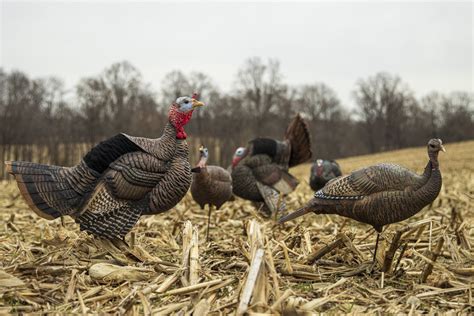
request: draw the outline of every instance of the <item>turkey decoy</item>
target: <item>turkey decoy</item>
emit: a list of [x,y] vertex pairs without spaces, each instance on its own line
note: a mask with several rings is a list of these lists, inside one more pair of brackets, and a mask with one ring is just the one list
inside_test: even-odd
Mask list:
[[332,179],[338,177],[342,175],[339,164],[333,160],[329,160],[317,159],[311,168],[309,182],[310,186],[313,191],[317,191],[324,187],[325,184]]
[[209,239],[209,234],[210,218],[213,206],[218,210],[224,203],[232,198],[232,181],[230,173],[222,167],[207,164],[209,153],[207,148],[203,146],[199,147],[200,159],[196,168],[193,168],[194,173],[191,188],[191,193],[193,198],[203,210],[208,204],[208,217],[206,238]]
[[357,170],[348,175],[336,178],[327,183],[325,187],[315,193],[314,197],[302,208],[281,218],[278,223],[282,223],[311,212],[318,214],[336,214],[354,219],[358,221],[372,225],[378,234],[374,254],[374,264],[379,239],[379,235],[385,225],[402,221],[418,213],[421,209],[435,200],[439,193],[442,183],[442,177],[439,169],[438,156],[439,150],[445,152],[441,139],[430,139],[427,148],[429,160],[422,175],[418,175],[410,170],[398,165],[385,163],[367,167]]
[[236,150],[232,163],[232,182],[234,194],[242,198],[256,202],[264,202],[270,212],[274,213],[277,211],[280,194],[286,195],[293,191],[299,183],[297,179],[289,173],[288,169],[304,162],[312,158],[310,136],[306,122],[298,114],[292,121],[288,127],[283,142],[268,138],[257,138],[250,141],[246,147],[241,147]]
[[191,118],[194,109],[203,105],[194,94],[193,97],[179,97],[169,108],[168,121],[160,138],[152,139],[119,134],[100,143],[91,149],[84,157],[79,164],[73,167],[64,167],[17,161],[6,162],[8,172],[15,176],[20,192],[30,208],[40,216],[50,220],[66,215],[72,216],[82,229],[99,237],[110,239],[123,239],[142,215],[158,214],[169,210],[179,202],[190,187],[192,178],[190,165],[188,161],[188,146],[185,140],[187,136],[183,128]]

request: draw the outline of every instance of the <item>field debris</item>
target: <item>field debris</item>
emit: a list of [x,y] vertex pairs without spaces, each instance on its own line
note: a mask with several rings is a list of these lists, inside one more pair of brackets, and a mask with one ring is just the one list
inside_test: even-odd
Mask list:
[[[143,217],[123,242],[99,240],[81,231],[70,217],[47,222],[34,214],[21,199],[13,182],[0,182],[0,313],[114,313],[176,315],[207,315],[232,314],[265,315],[323,313],[400,313],[409,314],[454,312],[468,314],[474,312],[473,298],[474,278],[474,167],[470,161],[474,155],[474,142],[470,145],[454,144],[446,146],[449,154],[440,158],[443,177],[443,187],[438,200],[408,221],[387,226],[381,234],[376,266],[371,267],[376,235],[371,227],[342,217],[329,215],[308,215],[282,225],[260,216],[252,204],[240,199],[226,204],[212,216],[209,240],[206,240],[207,216],[188,195],[171,211],[159,215]],[[339,160],[344,172],[381,161],[392,161],[422,171],[425,160],[425,151],[417,149]],[[288,211],[296,209],[313,196],[307,183],[309,164],[291,170],[301,181],[300,187],[285,200]]]
[[0,270],[0,286],[3,287],[7,288],[14,287],[20,287],[25,286],[25,283],[20,279],[12,275]]
[[[126,281],[141,281],[149,279],[152,277],[154,271],[149,270],[135,267],[125,266],[120,266],[108,263],[96,263],[91,266],[88,271],[90,277],[100,283],[111,283],[115,282],[118,283]],[[71,283],[74,279],[74,274],[71,278]],[[73,272],[75,275],[74,270],[77,274],[77,270],[73,269]]]

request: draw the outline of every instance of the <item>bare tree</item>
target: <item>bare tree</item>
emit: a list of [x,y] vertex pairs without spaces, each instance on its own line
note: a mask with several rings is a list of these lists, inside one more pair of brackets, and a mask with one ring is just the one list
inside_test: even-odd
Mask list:
[[[449,94],[431,93],[418,102],[411,91],[397,76],[381,73],[357,82],[354,96],[357,102],[356,117],[343,107],[335,92],[323,83],[295,87],[284,84],[278,61],[270,60],[265,62],[258,58],[249,58],[236,75],[236,93],[226,93],[219,91],[209,76],[198,72],[184,73],[175,70],[164,77],[160,88],[161,110],[156,95],[135,67],[127,62],[115,63],[95,76],[84,78],[75,87],[75,94],[66,100],[64,83],[58,78],[32,79],[20,71],[6,72],[0,68],[0,158],[5,159],[18,159],[65,165],[74,164],[95,143],[120,132],[153,137],[159,134],[167,117],[166,109],[175,98],[197,91],[208,106],[198,112],[187,129],[191,136],[190,143],[203,142],[212,149],[211,159],[215,163],[228,166],[235,148],[258,136],[281,138],[289,121],[296,111],[304,112],[309,124],[315,157],[335,158],[409,146],[424,145],[428,137],[438,137],[447,142],[474,139],[474,97],[472,93],[454,92]],[[5,176],[3,164],[0,164],[0,177]]]
[[305,85],[300,88],[299,96],[299,108],[310,117],[311,120],[331,120],[331,117],[341,111],[341,104],[336,94],[333,90],[323,83],[317,83],[313,85]]
[[358,106],[358,113],[364,123],[366,134],[366,140],[371,153],[382,149],[386,150],[400,148],[404,145],[403,132],[403,127],[406,117],[406,108],[411,104],[416,102],[411,91],[407,86],[402,83],[400,78],[386,73],[379,73],[374,76],[370,77],[366,80],[359,80],[357,83],[357,89],[353,92]]
[[89,140],[93,142],[97,141],[97,137],[102,138],[120,132],[126,132],[131,133],[137,130],[138,125],[142,131],[144,126],[140,124],[148,122],[137,122],[136,117],[155,117],[157,105],[154,99],[154,94],[143,81],[141,75],[137,69],[127,62],[121,62],[112,65],[101,73],[98,77],[94,77],[83,79],[79,84],[77,88],[78,101],[85,116],[85,125],[90,135]]
[[84,132],[86,136],[86,140],[89,142],[94,143],[108,134],[107,127],[110,123],[111,119],[107,111],[107,106],[108,98],[106,86],[101,78],[85,78],[80,81],[76,88],[77,101],[80,107],[83,118]]
[[421,99],[421,107],[426,113],[429,121],[430,135],[433,137],[438,137],[439,131],[442,124],[441,115],[441,109],[443,101],[443,97],[440,93],[436,92],[432,92]]
[[166,74],[161,84],[161,89],[162,103],[166,108],[169,104],[170,100],[174,101],[178,97],[186,95],[189,95],[191,88],[189,81],[185,74],[178,70],[174,70]]
[[351,131],[348,125],[349,115],[342,106],[335,92],[329,87],[323,83],[318,83],[311,85],[305,85],[299,88],[299,96],[296,103],[299,110],[307,115],[311,126],[313,150],[319,157],[328,158],[335,158],[341,155],[341,149],[340,144],[345,143],[345,140]]
[[282,75],[280,71],[280,65],[278,61],[270,59],[266,64],[258,57],[254,57],[246,60],[243,66],[239,69],[236,82],[238,94],[244,101],[244,107],[250,111],[255,117],[253,128],[255,134],[259,136],[263,132],[268,114],[275,105],[278,98],[285,90],[285,86],[282,82]]
[[457,141],[474,137],[474,95],[466,92],[454,92],[448,95],[444,95],[437,92],[433,92],[422,98],[422,107],[428,117],[429,121],[430,136],[435,137],[441,137],[448,141]]
[[[199,99],[209,102],[210,98],[213,93],[217,92],[217,89],[213,83],[211,78],[207,75],[201,72],[191,72],[187,80],[189,85],[189,91],[183,95],[188,95],[194,92],[199,92]],[[212,114],[212,108],[210,111],[208,106],[201,110],[196,112],[194,121],[197,126],[196,132],[200,135],[206,134],[206,129],[204,125],[204,118],[209,119]]]
[[444,124],[440,130],[440,134],[442,134],[444,139],[448,141],[457,141],[474,138],[474,94],[465,92],[454,92],[445,97],[444,95],[442,104],[441,115]]

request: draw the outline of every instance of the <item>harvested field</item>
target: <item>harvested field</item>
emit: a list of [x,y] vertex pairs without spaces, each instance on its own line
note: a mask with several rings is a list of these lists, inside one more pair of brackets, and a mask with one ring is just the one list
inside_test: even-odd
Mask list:
[[[379,265],[372,272],[370,267],[376,235],[371,227],[342,217],[312,214],[281,226],[260,217],[252,204],[240,199],[228,203],[213,216],[209,243],[205,239],[207,216],[192,200],[190,194],[173,210],[164,214],[142,218],[126,240],[130,247],[97,240],[80,231],[71,218],[49,221],[40,218],[26,207],[14,183],[0,182],[0,257],[0,312],[106,313],[203,315],[208,314],[304,314],[308,312],[349,313],[431,313],[453,311],[467,314],[474,312],[474,160],[474,141],[446,145],[447,154],[440,153],[440,163],[443,176],[443,188],[437,200],[412,219],[385,227],[377,260]],[[395,162],[422,172],[427,160],[425,147],[339,160],[344,173],[363,166],[380,162]],[[287,199],[288,210],[294,210],[311,198],[312,192],[307,183],[309,164],[292,170],[303,182]]]

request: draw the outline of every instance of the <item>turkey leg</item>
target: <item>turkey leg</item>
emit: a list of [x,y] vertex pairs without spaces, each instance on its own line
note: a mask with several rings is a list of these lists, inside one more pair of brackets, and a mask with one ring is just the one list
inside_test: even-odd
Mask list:
[[377,232],[377,236],[375,248],[373,258],[372,264],[375,265],[376,263],[376,256],[379,240],[380,234],[377,230],[376,234]]
[[212,205],[210,204],[208,204],[208,209],[209,207],[208,214],[207,228],[206,237],[206,241],[209,241],[209,235],[210,225],[210,221],[212,209]]

